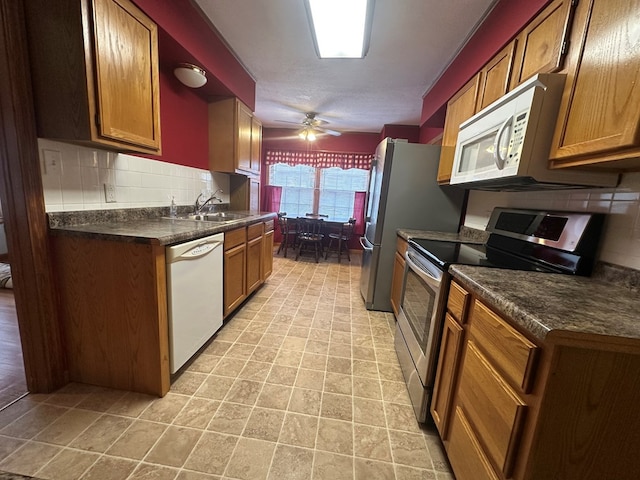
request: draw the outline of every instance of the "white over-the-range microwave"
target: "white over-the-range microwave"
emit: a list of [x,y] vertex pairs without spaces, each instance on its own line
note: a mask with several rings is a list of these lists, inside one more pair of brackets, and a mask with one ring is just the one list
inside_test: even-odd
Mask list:
[[493,190],[561,189],[587,187],[615,187],[620,179],[618,173],[584,171],[572,169],[552,170],[548,168],[549,151],[556,123],[565,80],[565,74],[537,74],[460,125],[450,183],[460,185],[466,188]]

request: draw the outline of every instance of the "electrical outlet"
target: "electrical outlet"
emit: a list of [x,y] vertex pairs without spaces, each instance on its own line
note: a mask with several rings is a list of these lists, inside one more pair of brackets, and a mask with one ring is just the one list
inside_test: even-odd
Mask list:
[[44,169],[45,175],[60,175],[61,157],[61,152],[56,150],[47,149],[43,149]]
[[105,183],[104,185],[105,201],[107,203],[113,203],[117,202],[116,197],[116,192],[115,185],[110,183]]

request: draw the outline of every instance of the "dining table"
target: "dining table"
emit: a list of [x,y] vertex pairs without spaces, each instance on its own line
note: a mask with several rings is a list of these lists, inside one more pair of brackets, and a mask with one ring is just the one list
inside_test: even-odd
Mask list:
[[[297,220],[301,218],[323,221],[323,226],[326,232],[333,231],[341,233],[342,226],[348,223],[351,217],[342,215],[328,215],[318,214],[296,215],[290,215],[283,215],[287,220],[293,223]],[[339,242],[339,248],[341,248],[341,239]]]

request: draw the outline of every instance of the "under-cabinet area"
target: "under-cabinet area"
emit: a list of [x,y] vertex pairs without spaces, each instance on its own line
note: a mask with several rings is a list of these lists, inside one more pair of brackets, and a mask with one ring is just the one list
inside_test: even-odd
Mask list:
[[[639,422],[633,412],[640,399],[640,338],[627,336],[635,327],[621,327],[621,337],[613,331],[598,333],[589,330],[588,317],[584,328],[567,321],[563,328],[546,330],[547,326],[540,324],[529,329],[526,322],[536,320],[516,310],[507,314],[491,304],[497,298],[504,302],[518,299],[523,308],[535,311],[534,301],[529,304],[517,290],[525,282],[522,272],[504,274],[516,276],[519,280],[504,296],[496,290],[488,299],[483,296],[484,288],[494,288],[501,280],[488,280],[492,269],[474,271],[471,267],[454,267],[464,273],[452,281],[449,295],[431,409],[432,417],[441,437],[457,480],[510,479],[632,479],[636,477],[640,461],[637,457]],[[587,279],[569,279],[579,285],[566,287],[567,292],[593,280]],[[531,299],[536,298],[537,289],[530,289]],[[564,321],[551,316],[549,324]],[[590,330],[598,330],[601,326],[593,324]],[[554,294],[550,304],[561,295]]]
[[[227,317],[265,281],[272,271],[273,239],[273,214],[247,215],[243,219],[226,222],[211,222],[174,219],[152,219],[141,221],[70,226],[52,229],[50,239],[55,278],[59,294],[58,306],[68,353],[67,358],[70,381],[164,396],[169,391],[171,350],[169,333],[176,335],[176,328],[189,329],[192,318],[174,318],[169,329],[168,288],[174,297],[185,285],[168,284],[167,246],[181,244],[191,239],[220,238],[221,271],[191,279],[189,269],[180,271],[183,279],[213,288],[222,290],[203,300],[217,303],[206,310],[220,309],[219,315],[212,315],[211,323]],[[197,257],[207,245],[201,243],[190,251]],[[205,339],[197,339],[201,346],[219,327]]]

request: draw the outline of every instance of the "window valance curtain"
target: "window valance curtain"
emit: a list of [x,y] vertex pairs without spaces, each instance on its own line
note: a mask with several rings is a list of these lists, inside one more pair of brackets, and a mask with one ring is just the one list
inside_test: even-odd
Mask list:
[[373,154],[338,152],[314,151],[315,152],[284,150],[266,150],[266,165],[282,163],[292,166],[299,165],[307,165],[316,168],[324,168],[337,167],[345,169],[355,168],[369,170],[373,158]]

